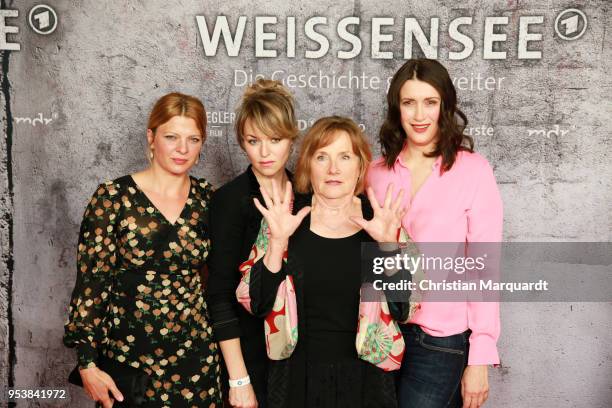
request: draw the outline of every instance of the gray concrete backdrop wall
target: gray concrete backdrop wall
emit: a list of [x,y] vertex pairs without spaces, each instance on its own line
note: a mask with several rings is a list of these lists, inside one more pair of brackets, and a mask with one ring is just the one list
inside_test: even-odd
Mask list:
[[[1,119],[4,134],[0,150],[0,387],[66,386],[65,378],[75,362],[73,353],[62,346],[63,325],[75,275],[75,261],[78,226],[87,201],[98,183],[145,167],[145,119],[156,98],[174,90],[200,96],[209,111],[210,132],[196,176],[205,176],[217,187],[242,171],[248,163],[234,139],[230,117],[250,76],[260,74],[287,81],[298,102],[298,115],[303,127],[321,115],[346,114],[362,124],[378,155],[377,132],[384,115],[386,81],[404,61],[404,18],[415,17],[428,39],[431,27],[439,24],[438,46],[425,50],[445,64],[455,79],[462,109],[466,112],[478,149],[493,165],[505,205],[504,237],[508,241],[612,241],[611,103],[609,1],[478,1],[354,0],[294,2],[276,0],[267,2],[233,1],[50,1],[58,17],[58,28],[50,35],[38,35],[28,24],[28,12],[40,2],[27,0],[18,2],[2,1],[2,10],[18,10],[18,16],[4,18],[5,25],[18,27],[18,33],[6,35],[7,41],[20,44],[20,51],[2,51]],[[490,370],[491,395],[487,407],[609,407],[612,403],[611,302],[605,303],[506,303],[502,305],[502,334],[499,344],[503,367]],[[223,39],[215,49],[200,31],[212,32],[217,16],[227,16],[232,34],[245,18],[244,36],[235,56],[229,56]],[[317,52],[316,34],[306,35],[305,22],[314,15],[328,18],[314,29],[329,40],[329,51],[322,57],[306,58],[307,51]],[[360,53],[337,33],[338,21],[347,16],[360,16],[360,24],[348,30],[363,40]],[[472,22],[458,29],[473,40],[473,52],[452,60],[464,49],[458,35],[449,33],[449,24],[459,17],[472,17]],[[91,406],[78,388],[70,387],[70,401],[54,404],[21,402],[17,406]],[[274,16],[278,23],[265,25],[264,31],[278,33],[258,49],[255,16]],[[329,86],[320,86],[320,76],[349,75],[349,71],[363,79],[353,79],[349,89],[331,78]],[[487,17],[507,17],[507,21],[487,34]],[[588,21],[583,34],[573,41],[585,25],[581,15],[571,11],[557,19],[567,9],[579,9]],[[526,31],[540,37],[523,48]],[[295,46],[286,27],[295,18]],[[521,31],[526,16],[535,16],[536,23]],[[506,33],[506,40],[488,46],[488,41]],[[338,51],[354,51],[351,59],[340,59]],[[506,51],[505,58],[487,59],[490,53]],[[266,50],[277,50],[277,57],[262,57]],[[424,55],[415,39],[413,55]],[[310,86],[301,86],[299,76],[311,80]],[[527,51],[535,52],[534,59],[524,59]],[[395,18],[391,25],[376,18]]]

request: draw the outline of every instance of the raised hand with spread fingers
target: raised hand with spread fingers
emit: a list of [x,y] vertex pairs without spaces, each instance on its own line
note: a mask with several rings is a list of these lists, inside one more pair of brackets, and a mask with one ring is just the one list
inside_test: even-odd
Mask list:
[[368,186],[367,193],[369,200],[374,212],[374,217],[368,221],[360,217],[350,217],[350,219],[361,227],[374,239],[378,242],[397,242],[398,235],[398,231],[401,226],[401,221],[407,209],[401,205],[404,193],[402,188],[396,198],[393,201],[393,184],[389,184],[382,207],[378,202],[372,188]]
[[264,257],[264,265],[272,272],[276,272],[280,271],[282,264],[282,257],[284,252],[287,247],[289,238],[295,231],[301,223],[304,218],[311,210],[310,206],[304,207],[296,215],[292,214],[292,206],[291,202],[293,197],[291,182],[287,181],[284,194],[282,194],[278,185],[274,181],[272,184],[272,196],[264,188],[260,188],[265,204],[265,208],[256,197],[254,203],[257,209],[261,212],[267,223],[270,230],[270,235],[268,249]]

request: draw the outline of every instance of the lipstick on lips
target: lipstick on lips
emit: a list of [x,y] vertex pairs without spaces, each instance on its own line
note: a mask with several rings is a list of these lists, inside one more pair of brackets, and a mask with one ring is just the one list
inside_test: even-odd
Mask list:
[[272,166],[275,162],[276,161],[260,161],[259,164],[263,167],[268,167]]
[[172,159],[174,163],[178,165],[182,165],[186,163],[187,161],[187,159],[184,159],[174,158]]
[[430,124],[411,124],[412,128],[418,133],[423,133],[428,129],[429,125]]

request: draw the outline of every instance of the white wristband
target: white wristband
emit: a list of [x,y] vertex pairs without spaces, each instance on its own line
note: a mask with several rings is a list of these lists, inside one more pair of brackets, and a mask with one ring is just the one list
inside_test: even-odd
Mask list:
[[250,378],[247,374],[247,376],[239,379],[234,380],[230,379],[229,382],[229,386],[233,388],[235,387],[239,387],[250,384]]

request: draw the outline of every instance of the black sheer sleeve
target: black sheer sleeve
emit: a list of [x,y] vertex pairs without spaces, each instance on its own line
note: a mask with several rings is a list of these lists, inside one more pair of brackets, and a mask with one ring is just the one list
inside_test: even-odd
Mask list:
[[276,273],[271,272],[265,265],[262,258],[252,265],[249,288],[249,294],[251,298],[251,310],[254,315],[264,318],[270,313],[273,307],[278,288],[287,275],[287,266],[284,261],[280,271]]
[[241,259],[241,249],[243,238],[244,221],[241,213],[239,200],[232,197],[223,190],[219,190],[213,194],[210,206],[210,224],[211,252],[208,265],[209,270],[208,287],[208,303],[213,327],[217,341],[221,341],[240,337],[242,333],[236,308],[239,306],[236,300],[235,292],[240,279],[240,273],[237,267],[246,259]]

